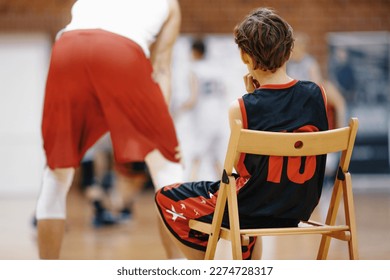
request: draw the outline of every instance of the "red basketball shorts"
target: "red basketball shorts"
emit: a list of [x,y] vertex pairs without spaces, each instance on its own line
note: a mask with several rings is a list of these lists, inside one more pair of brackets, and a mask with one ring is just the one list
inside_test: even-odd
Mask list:
[[178,162],[175,158],[175,149],[178,145],[175,129],[160,87],[152,78],[152,67],[150,62],[138,45],[125,37],[101,30],[81,30],[66,32],[57,40],[53,48],[46,86],[42,125],[42,134],[48,167],[53,168],[78,166],[86,150],[98,140],[106,132],[110,130],[115,158],[119,162],[126,162],[143,161],[145,157],[151,150],[158,149],[169,161]]

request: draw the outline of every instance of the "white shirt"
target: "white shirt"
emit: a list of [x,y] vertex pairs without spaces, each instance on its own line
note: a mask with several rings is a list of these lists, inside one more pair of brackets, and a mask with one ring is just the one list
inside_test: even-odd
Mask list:
[[77,0],[72,8],[72,21],[65,27],[64,31],[83,29],[103,29],[120,35],[129,38],[138,44],[144,51],[146,56],[150,56],[149,46],[154,42],[157,35],[168,16],[169,12],[169,8],[167,0],[142,0],[138,1],[134,0]]

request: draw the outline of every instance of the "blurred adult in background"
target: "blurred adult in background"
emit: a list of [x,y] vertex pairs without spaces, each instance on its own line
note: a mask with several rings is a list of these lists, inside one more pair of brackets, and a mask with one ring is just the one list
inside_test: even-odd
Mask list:
[[92,147],[86,152],[81,162],[81,174],[80,178],[82,190],[93,207],[93,218],[92,223],[95,227],[99,227],[108,225],[112,225],[116,223],[115,219],[109,208],[109,199],[113,184],[114,177],[112,168],[110,142],[109,135],[106,134]]
[[[118,165],[133,162],[145,161],[148,167],[156,190],[170,183],[182,180],[182,166],[180,162],[179,146],[173,122],[167,106],[170,97],[172,48],[179,33],[181,16],[178,0],[146,0],[138,1],[116,0],[77,0],[72,8],[72,19],[54,44],[46,86],[42,125],[42,129],[47,165],[44,171],[42,189],[36,206],[36,217],[38,221],[38,243],[40,257],[44,259],[59,259],[66,216],[66,198],[74,176],[75,169],[79,164],[85,152],[106,132],[110,132],[115,158]],[[176,257],[174,247],[170,247],[171,242],[162,235],[162,239],[169,257]]]
[[307,33],[297,32],[293,34],[295,39],[293,49],[290,60],[287,64],[287,73],[296,79],[311,81],[324,86],[327,93],[329,125],[329,129],[340,127],[345,124],[345,100],[339,89],[331,81],[324,79],[318,62],[308,51],[308,46],[310,39]]
[[[345,100],[338,87],[329,80],[323,78],[319,64],[315,58],[308,52],[308,47],[310,40],[309,36],[305,33],[297,32],[293,34],[295,39],[293,50],[290,59],[287,64],[287,73],[295,79],[311,81],[323,86],[325,88],[327,95],[327,112],[329,127],[329,129],[339,128],[345,125],[346,111],[346,107]],[[337,171],[337,158],[334,154],[330,154],[327,159],[326,178],[326,183],[329,180],[333,180],[335,172]]]
[[109,226],[128,221],[132,216],[133,205],[139,194],[149,182],[149,177],[144,162],[133,162],[117,165],[114,160],[111,140],[109,134],[105,134],[94,146],[87,151],[81,163],[81,185],[82,189],[93,208],[93,215],[92,222],[93,226],[97,228],[105,226]]
[[294,45],[292,53],[290,59],[287,64],[287,72],[291,75],[296,79],[303,80],[308,80],[317,83],[322,83],[322,78],[321,71],[319,65],[317,61],[308,51],[309,36],[305,33],[295,32],[294,35]]
[[335,61],[334,72],[333,74],[335,78],[335,82],[340,89],[343,93],[346,99],[349,103],[353,103],[357,102],[358,96],[356,93],[356,79],[354,71],[352,66],[350,63],[350,59],[349,55],[348,50],[342,47],[340,47],[335,50]]
[[[189,81],[190,95],[186,102],[178,109],[178,114],[186,113],[190,114],[189,122],[188,126],[192,128],[189,132],[193,136],[187,140],[192,142],[191,149],[186,156],[190,158],[190,165],[189,180],[197,180],[204,167],[209,163],[212,170],[208,171],[213,179],[219,178],[222,172],[222,165],[226,149],[224,144],[229,130],[226,120],[229,104],[227,97],[227,92],[221,74],[223,70],[212,62],[207,57],[207,45],[203,38],[193,38],[191,44],[191,60],[189,76]],[[226,126],[223,125],[226,121]]]

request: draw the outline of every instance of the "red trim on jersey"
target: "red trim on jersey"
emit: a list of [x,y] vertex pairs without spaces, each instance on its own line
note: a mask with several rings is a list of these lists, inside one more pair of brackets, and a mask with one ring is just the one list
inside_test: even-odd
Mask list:
[[332,129],[333,127],[331,128],[329,124],[330,124],[329,119],[330,121],[329,115],[330,111],[329,113],[328,108],[327,96],[325,90],[322,86],[319,86],[321,90],[322,96],[324,101],[325,107],[327,110],[326,109],[326,114],[328,121],[328,129]]
[[[237,171],[241,177],[249,177],[250,175],[245,166],[244,161],[246,153],[241,153],[240,157],[237,164]],[[241,98],[238,99],[243,122],[243,128],[246,129],[248,128],[247,115],[246,110],[243,99]]]
[[313,125],[306,125],[304,126],[303,126],[299,128],[298,129],[293,131],[294,132],[316,132],[320,130],[315,126]]
[[327,112],[328,122],[329,130],[337,128],[336,115],[336,111],[335,106],[329,104],[327,107]]
[[322,86],[318,86],[320,87],[324,102],[325,106],[326,108],[327,106],[327,96],[325,90]]
[[242,124],[244,129],[247,129],[248,128],[247,115],[245,105],[243,99],[244,98],[239,98],[238,100],[239,104],[242,117],[242,120],[243,124]]
[[260,89],[281,89],[288,88],[294,85],[299,81],[297,80],[292,80],[291,82],[284,84],[268,84],[260,86]]

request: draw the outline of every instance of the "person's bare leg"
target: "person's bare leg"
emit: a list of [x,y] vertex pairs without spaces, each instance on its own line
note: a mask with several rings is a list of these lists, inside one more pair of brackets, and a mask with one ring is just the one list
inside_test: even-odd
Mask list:
[[[86,192],[86,196],[88,200],[92,202],[95,201],[99,201],[104,205],[108,204],[107,197],[103,188],[102,184],[104,176],[109,169],[109,157],[106,151],[101,146],[97,146],[94,150],[93,161],[93,173],[96,180],[97,178],[97,182],[87,187]],[[102,141],[106,138],[102,138],[98,141]]]
[[184,256],[188,259],[193,260],[200,260],[204,259],[205,255],[204,251],[197,250],[187,246],[182,243],[173,236],[169,231],[162,220],[161,216],[157,213],[159,218],[159,222],[161,233],[162,238],[163,236],[163,242],[166,242],[165,246],[164,246],[166,250],[171,247],[172,251],[173,252],[168,252],[171,254],[171,258],[182,258],[184,254]]
[[87,200],[92,202],[95,201],[104,201],[105,194],[101,186],[97,184],[92,184],[94,185],[87,186],[85,192],[85,193]]
[[74,176],[74,168],[64,168],[54,169],[46,168],[43,175],[43,182],[41,192],[37,203],[36,212],[38,235],[38,245],[40,258],[45,259],[58,259],[60,255],[60,251],[65,229],[66,209],[66,198]]
[[256,242],[254,246],[251,258],[253,260],[260,260],[262,257],[262,237],[260,236],[258,236],[256,240]]
[[145,184],[146,178],[144,174],[128,175],[122,174],[119,170],[116,174],[116,180],[115,187],[118,194],[120,198],[119,204],[115,206],[116,210],[118,211],[133,204],[138,196],[141,192]]
[[223,167],[220,161],[216,159],[214,161],[214,167],[215,173],[217,177],[220,176],[222,176],[223,168]]
[[192,163],[190,175],[190,181],[196,181],[198,177],[200,166],[200,159],[196,158],[192,161]]
[[42,259],[59,259],[61,247],[65,229],[65,220],[59,219],[46,219],[42,220],[38,220],[37,224],[38,234],[38,239],[39,257]]
[[230,241],[225,239],[220,238],[217,244],[214,259],[219,260],[230,260],[233,258],[232,255],[232,246]]
[[161,220],[162,219],[158,219],[158,224],[161,240],[166,253],[168,259],[180,259],[184,258],[184,256],[181,250],[179,249],[178,244],[176,244],[170,235],[170,234]]
[[[158,150],[154,150],[148,154],[145,159],[145,163],[147,164],[149,171],[151,177],[156,191],[163,187],[171,184],[176,183],[182,182],[183,178],[183,169],[180,163],[171,162],[164,158],[164,157]],[[170,236],[169,232],[159,217],[158,223],[161,239],[167,255],[167,259],[173,259],[182,258],[183,255]],[[158,216],[160,214],[156,213]]]

